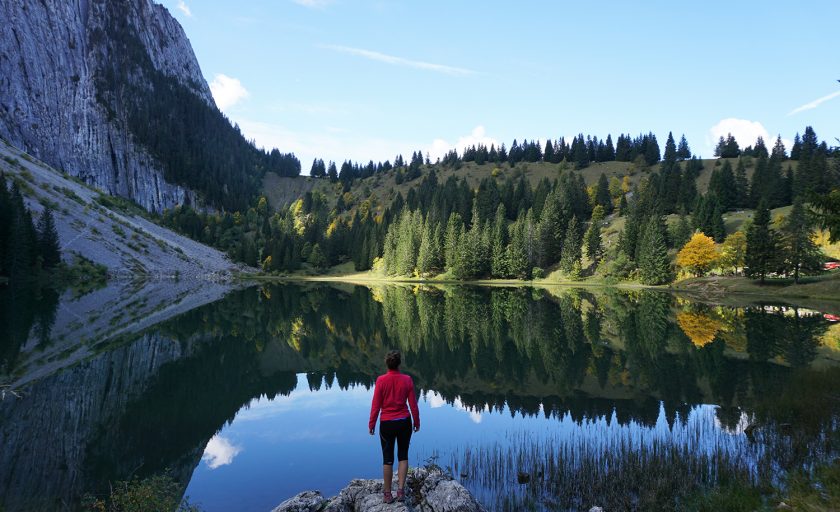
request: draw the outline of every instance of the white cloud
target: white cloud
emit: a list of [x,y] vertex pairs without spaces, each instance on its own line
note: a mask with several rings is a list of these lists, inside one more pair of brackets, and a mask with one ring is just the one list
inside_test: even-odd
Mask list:
[[310,8],[318,9],[322,9],[333,3],[333,0],[291,0],[295,3],[302,6]]
[[720,137],[727,138],[728,134],[734,136],[739,145],[742,149],[754,145],[759,136],[762,136],[769,150],[776,138],[771,139],[767,130],[760,122],[734,118],[728,118],[720,121],[710,129],[707,143],[712,149],[716,146]]
[[497,140],[486,135],[486,131],[484,126],[480,125],[475,127],[469,135],[460,137],[456,143],[452,144],[443,139],[435,139],[427,149],[432,161],[434,161],[438,158],[442,158],[447,152],[453,149],[457,150],[459,154],[462,154],[465,148],[475,145],[482,144],[489,148],[493,144],[498,149],[500,145]]
[[840,96],[840,90],[831,94],[824,96],[813,101],[805,104],[794,109],[786,115],[790,116],[794,115],[803,111],[814,109],[823,103],[839,96]]
[[[452,406],[454,409],[466,412],[472,421],[477,424],[481,423],[482,419],[482,412],[489,412],[487,406],[483,409],[465,406],[460,398],[456,397],[453,401]],[[440,408],[447,404],[446,400],[438,393],[434,391],[431,391],[426,394],[425,398],[431,408]]]
[[184,15],[188,17],[192,17],[192,14],[190,9],[183,0],[179,0],[177,6],[177,7]]
[[457,76],[466,76],[476,73],[472,70],[439,64],[407,59],[378,52],[369,50],[338,45],[321,45],[322,48],[365,58],[371,60],[388,64],[408,67]]
[[219,109],[223,111],[233,106],[242,100],[248,97],[249,93],[238,79],[227,76],[223,74],[217,74],[209,86],[215,101]]
[[211,470],[222,466],[231,464],[235,456],[241,452],[241,447],[233,445],[231,442],[222,436],[215,435],[208,443],[201,458]]

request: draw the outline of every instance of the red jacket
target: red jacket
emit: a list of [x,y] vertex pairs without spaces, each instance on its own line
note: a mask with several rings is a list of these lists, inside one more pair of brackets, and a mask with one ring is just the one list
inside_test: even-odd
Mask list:
[[401,373],[397,370],[390,370],[386,373],[377,378],[371,408],[369,423],[369,430],[373,430],[381,409],[381,420],[385,421],[401,419],[409,417],[409,411],[405,401],[410,405],[414,428],[418,428],[420,424],[419,412],[416,399],[413,381],[410,376]]

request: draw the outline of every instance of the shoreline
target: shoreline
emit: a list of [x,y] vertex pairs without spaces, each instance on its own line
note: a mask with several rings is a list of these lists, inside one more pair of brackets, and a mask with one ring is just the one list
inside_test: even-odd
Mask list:
[[[769,283],[762,285],[743,277],[726,277],[714,276],[688,279],[668,285],[653,286],[630,282],[576,281],[567,281],[496,279],[463,280],[447,279],[399,277],[383,277],[361,274],[288,275],[238,274],[235,278],[243,281],[264,282],[294,282],[339,283],[369,286],[374,285],[449,285],[472,286],[553,288],[558,287],[639,290],[657,290],[711,299],[724,299],[727,295],[754,299],[786,301],[793,300],[806,300],[827,301],[840,306],[840,275],[831,275],[815,281],[797,284]],[[807,288],[812,285],[834,289],[826,290],[820,289],[812,291]]]

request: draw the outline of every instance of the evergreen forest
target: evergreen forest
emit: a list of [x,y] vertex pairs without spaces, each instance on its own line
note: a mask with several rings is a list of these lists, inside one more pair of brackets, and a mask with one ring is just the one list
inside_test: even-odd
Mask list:
[[[825,256],[814,241],[818,229],[825,226],[836,240],[840,230],[831,222],[832,198],[840,183],[837,149],[820,140],[808,126],[789,151],[779,137],[770,145],[761,138],[743,149],[732,136],[719,140],[711,172],[692,151],[684,136],[677,141],[670,132],[662,150],[654,134],[600,138],[581,134],[571,140],[513,141],[509,148],[478,145],[450,153],[433,163],[418,150],[407,160],[398,154],[393,163],[313,162],[309,178],[330,186],[315,188],[286,207],[273,209],[263,195],[254,196],[252,206],[242,211],[199,212],[187,204],[164,213],[164,224],[229,253],[235,259],[269,273],[284,273],[306,268],[313,273],[350,262],[356,271],[374,271],[388,277],[446,278],[455,280],[494,279],[538,279],[558,270],[563,279],[578,280],[593,276],[657,285],[671,282],[678,275],[703,275],[713,269],[763,280],[768,276],[800,276],[820,272]],[[634,178],[602,175],[588,185],[582,172],[598,162],[627,162]],[[725,230],[724,215],[755,208],[755,218],[730,234]],[[533,184],[522,170],[535,163],[555,165],[556,173]],[[407,193],[378,194],[370,190],[383,177],[392,177],[395,184],[408,187]],[[604,231],[609,225],[622,227],[613,243],[607,243]],[[791,207],[781,218],[771,219],[770,209]],[[476,187],[459,169],[467,168],[478,175]],[[698,177],[709,172],[706,190],[700,193]]]

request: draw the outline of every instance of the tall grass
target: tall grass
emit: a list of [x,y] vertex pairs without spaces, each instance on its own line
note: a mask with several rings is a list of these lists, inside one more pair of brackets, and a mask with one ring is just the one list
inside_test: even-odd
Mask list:
[[722,489],[731,510],[761,507],[761,497],[767,490],[783,485],[785,470],[827,459],[828,453],[817,438],[801,444],[778,428],[768,425],[753,431],[748,427],[753,419],[744,414],[735,429],[723,428],[717,420],[714,406],[697,406],[685,417],[668,424],[663,408],[655,426],[648,427],[632,421],[622,425],[614,418],[602,417],[575,422],[567,415],[555,427],[539,433],[532,431],[510,432],[496,441],[460,447],[450,454],[449,467],[481,501],[493,510],[587,510],[596,505],[608,510],[671,510],[694,509],[697,498],[713,491],[719,498]]

